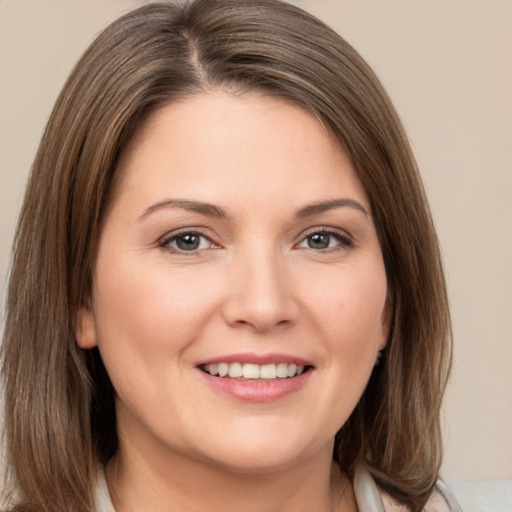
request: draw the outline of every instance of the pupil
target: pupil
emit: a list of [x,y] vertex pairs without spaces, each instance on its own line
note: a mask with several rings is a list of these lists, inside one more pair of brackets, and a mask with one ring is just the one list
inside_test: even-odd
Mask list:
[[177,245],[179,249],[187,251],[188,250],[196,250],[199,246],[200,240],[199,236],[192,234],[187,234],[182,236],[177,239]]
[[329,235],[325,234],[318,233],[313,235],[309,236],[308,244],[310,248],[321,249],[323,249],[328,248],[329,244]]

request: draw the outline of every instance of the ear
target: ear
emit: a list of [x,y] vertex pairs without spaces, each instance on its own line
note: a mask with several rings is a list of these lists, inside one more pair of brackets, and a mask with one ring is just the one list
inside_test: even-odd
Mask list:
[[74,328],[76,343],[83,349],[90,349],[97,346],[97,329],[93,311],[90,304],[85,304],[79,308],[76,314],[75,321],[75,330]]
[[383,350],[387,345],[391,329],[391,326],[394,314],[394,303],[391,292],[388,290],[385,303],[382,314],[381,323],[382,321],[382,341],[379,350]]

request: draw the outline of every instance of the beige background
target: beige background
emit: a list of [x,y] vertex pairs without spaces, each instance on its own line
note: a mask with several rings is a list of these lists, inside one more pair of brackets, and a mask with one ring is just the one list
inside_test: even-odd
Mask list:
[[[445,475],[454,479],[512,478],[512,174],[510,154],[512,139],[512,2],[506,0],[300,0],[295,2],[331,24],[361,52],[381,77],[401,115],[414,146],[430,197],[444,251],[454,321],[455,343],[455,368],[446,399],[445,430],[446,444]],[[119,14],[142,2],[135,0],[0,0],[0,281],[0,307],[4,308],[4,282],[8,265],[10,243],[22,197],[24,183],[44,125],[54,101],[72,65],[97,32]]]

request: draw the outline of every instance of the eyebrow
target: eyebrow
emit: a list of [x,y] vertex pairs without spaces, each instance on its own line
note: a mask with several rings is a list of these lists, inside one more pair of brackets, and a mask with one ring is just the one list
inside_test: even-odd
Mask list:
[[[168,199],[158,202],[150,206],[139,216],[138,220],[141,221],[155,211],[165,208],[170,208],[174,207],[198,213],[204,216],[225,219],[229,217],[228,213],[221,207],[208,203],[199,201],[180,199]],[[362,204],[355,200],[350,198],[341,198],[310,204],[305,206],[296,211],[295,217],[301,219],[316,215],[336,208],[347,207],[355,209],[369,217],[369,214]]]
[[152,213],[160,209],[172,207],[175,207],[194,212],[210,217],[220,218],[224,219],[228,217],[227,211],[215,205],[208,203],[190,200],[178,199],[168,199],[156,203],[145,209],[138,219],[140,221],[144,219]]
[[304,207],[298,210],[295,215],[298,218],[305,218],[337,208],[343,207],[347,207],[355,209],[361,212],[366,216],[369,217],[369,213],[362,204],[355,200],[350,198],[341,198],[339,199],[334,199],[311,204]]

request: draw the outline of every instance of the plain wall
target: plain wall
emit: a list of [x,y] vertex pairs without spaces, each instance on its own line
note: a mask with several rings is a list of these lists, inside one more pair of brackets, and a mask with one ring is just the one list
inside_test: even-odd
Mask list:
[[[444,253],[454,322],[455,363],[445,405],[445,475],[455,479],[512,478],[512,242],[512,174],[511,169],[512,123],[512,2],[505,0],[304,0],[295,2],[329,23],[357,48],[378,73],[396,105],[412,141],[429,194]],[[7,272],[11,242],[29,168],[48,115],[70,69],[95,34],[119,14],[142,2],[134,0],[0,0],[0,278],[3,285]],[[3,310],[5,286],[1,287],[0,302]]]

